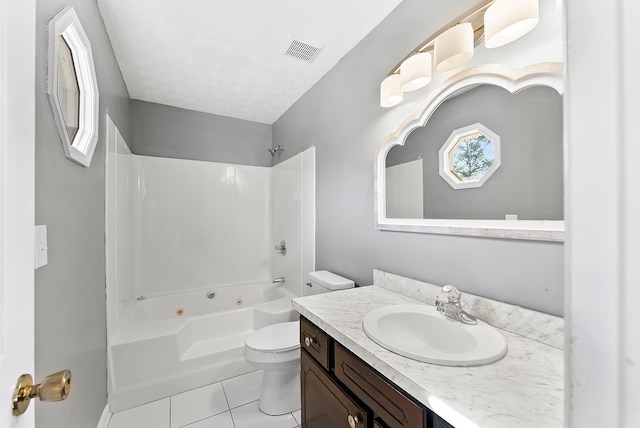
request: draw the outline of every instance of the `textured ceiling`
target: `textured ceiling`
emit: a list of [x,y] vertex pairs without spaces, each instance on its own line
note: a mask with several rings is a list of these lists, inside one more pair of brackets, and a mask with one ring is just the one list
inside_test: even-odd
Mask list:
[[[294,103],[392,11],[402,0],[325,0],[321,2],[288,0],[98,0],[99,7],[131,98],[263,123],[272,124]],[[323,48],[311,63],[283,55],[293,36],[304,43]]]

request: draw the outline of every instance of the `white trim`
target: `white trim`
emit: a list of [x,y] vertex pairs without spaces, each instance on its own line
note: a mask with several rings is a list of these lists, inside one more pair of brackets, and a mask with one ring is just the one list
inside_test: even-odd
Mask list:
[[[567,223],[565,310],[567,315],[566,334],[565,424],[576,428],[601,426],[627,428],[640,427],[640,340],[637,329],[640,303],[640,231],[638,219],[640,214],[640,183],[636,165],[640,152],[636,130],[640,109],[636,101],[640,98],[640,85],[637,77],[640,72],[637,55],[637,42],[640,38],[640,30],[635,21],[640,9],[636,0],[619,0],[608,2],[596,0],[567,0],[567,85],[565,109],[565,136],[568,152],[565,185]],[[594,52],[598,53],[597,66],[593,66]]]
[[640,14],[640,5],[638,1],[624,0],[620,15],[622,47],[621,63],[625,67],[621,69],[622,78],[619,86],[623,88],[622,113],[621,121],[624,146],[624,151],[622,159],[626,164],[622,197],[624,201],[622,250],[624,254],[622,262],[624,267],[622,273],[623,293],[620,310],[622,321],[621,339],[623,347],[622,359],[623,363],[623,416],[628,427],[640,427],[640,352],[640,336],[636,327],[637,321],[636,313],[640,305],[640,264],[638,260],[640,256],[640,197],[640,182],[634,163],[640,156],[640,147],[638,143],[636,122],[640,116],[640,108],[637,101],[640,96],[640,81],[637,77],[640,73],[640,63],[637,57],[637,42],[640,38],[640,28],[635,21]]
[[554,241],[564,241],[564,221],[502,220],[410,219],[394,219],[386,217],[385,178],[386,155],[394,145],[404,145],[409,134],[415,129],[425,125],[437,108],[451,96],[481,84],[495,85],[514,93],[532,86],[549,86],[561,94],[564,92],[563,65],[555,62],[548,62],[529,66],[518,70],[505,65],[493,64],[482,65],[465,70],[447,79],[440,88],[436,90],[428,97],[425,108],[408,118],[392,133],[385,137],[378,149],[374,166],[375,182],[374,205],[375,229],[413,232],[497,238]]
[[106,404],[104,409],[99,420],[96,428],[108,428],[112,415],[109,404]]
[[[66,156],[70,159],[86,167],[90,165],[98,141],[99,123],[99,97],[97,81],[90,42],[73,7],[67,6],[49,21],[48,78],[48,96]],[[58,57],[58,37],[63,37],[71,50],[80,92],[79,127],[74,139],[70,141],[66,129],[61,106],[57,96],[58,90],[58,69],[57,65]]]

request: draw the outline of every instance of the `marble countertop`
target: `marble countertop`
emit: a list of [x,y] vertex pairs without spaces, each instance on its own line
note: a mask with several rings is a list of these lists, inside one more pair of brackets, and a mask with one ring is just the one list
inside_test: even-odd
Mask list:
[[381,347],[367,337],[362,328],[363,317],[369,312],[383,306],[399,304],[425,304],[418,301],[377,286],[369,286],[293,299],[294,308],[382,374],[457,428],[563,427],[564,354],[562,350],[500,329],[508,345],[507,355],[496,363],[475,367],[445,367],[417,361],[400,356]]

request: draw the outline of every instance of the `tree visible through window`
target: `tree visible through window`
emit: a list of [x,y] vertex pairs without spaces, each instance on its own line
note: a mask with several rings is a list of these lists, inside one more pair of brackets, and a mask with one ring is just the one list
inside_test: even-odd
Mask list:
[[460,138],[452,150],[452,172],[462,181],[478,180],[487,172],[494,162],[493,142],[482,133],[478,132]]
[[500,137],[488,128],[479,123],[471,125],[454,130],[439,151],[439,174],[450,186],[457,190],[463,189],[480,188],[501,165]]

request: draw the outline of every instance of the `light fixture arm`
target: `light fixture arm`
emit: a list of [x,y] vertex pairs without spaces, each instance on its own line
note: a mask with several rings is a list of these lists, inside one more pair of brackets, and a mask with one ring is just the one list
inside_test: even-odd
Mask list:
[[483,21],[484,13],[496,0],[485,0],[480,5],[473,8],[460,15],[432,34],[404,57],[401,61],[394,66],[387,75],[398,74],[401,66],[403,62],[415,54],[425,52],[432,52],[434,49],[434,42],[437,37],[449,29],[461,23],[471,23],[474,31],[474,47],[477,47],[482,41],[484,34],[484,25]]
[[404,93],[419,89],[427,85],[431,80],[432,73],[431,64],[437,72],[446,72],[458,68],[472,59],[476,48],[484,39],[486,48],[496,48],[507,44],[521,37],[535,27],[539,21],[539,0],[484,0],[481,4],[459,16],[433,34],[414,49],[399,63],[395,66],[382,82],[380,88],[380,106],[385,107],[392,107],[400,103],[404,97]]

